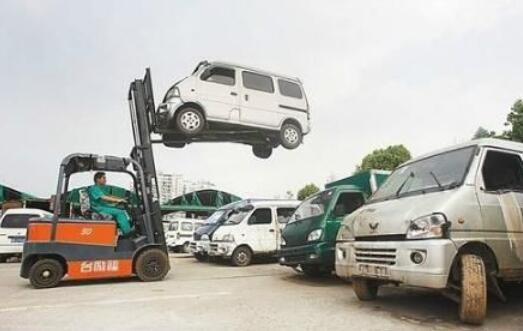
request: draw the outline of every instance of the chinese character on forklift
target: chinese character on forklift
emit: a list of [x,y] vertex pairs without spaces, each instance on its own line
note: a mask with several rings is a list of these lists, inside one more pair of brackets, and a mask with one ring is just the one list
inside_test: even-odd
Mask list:
[[[22,278],[28,278],[34,288],[47,288],[57,286],[62,278],[73,280],[128,277],[135,275],[142,281],[158,281],[165,277],[170,268],[161,219],[160,205],[153,197],[153,191],[156,175],[150,130],[154,121],[154,103],[149,69],[143,80],[135,80],[130,86],[129,101],[135,145],[129,157],[102,156],[91,154],[73,154],[66,157],[60,165],[57,190],[53,203],[54,207],[52,218],[39,218],[31,219],[27,231],[27,238],[23,251],[23,258],[20,274]],[[116,223],[105,215],[83,207],[79,212],[70,207],[66,198],[71,175],[91,171],[101,171],[127,173],[132,177],[138,200],[136,205],[124,207],[129,215],[135,231],[131,236],[119,236]]]

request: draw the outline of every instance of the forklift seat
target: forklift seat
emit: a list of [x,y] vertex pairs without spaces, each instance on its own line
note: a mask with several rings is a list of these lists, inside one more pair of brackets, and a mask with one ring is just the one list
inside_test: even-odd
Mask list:
[[91,208],[89,196],[86,189],[80,189],[79,192],[79,199],[80,205],[81,215],[87,219],[96,220],[113,220],[113,216],[105,213],[100,213],[92,210]]

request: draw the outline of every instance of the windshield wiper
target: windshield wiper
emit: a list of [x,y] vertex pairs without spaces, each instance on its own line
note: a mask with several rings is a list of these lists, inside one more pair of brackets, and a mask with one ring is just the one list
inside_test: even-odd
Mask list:
[[440,190],[443,190],[444,189],[437,177],[434,173],[435,172],[431,171],[429,173],[432,177],[438,186]]
[[410,179],[415,177],[414,173],[412,170],[408,176],[407,176],[403,182],[399,187],[395,194],[397,198],[399,196],[402,190],[406,184],[409,180]]

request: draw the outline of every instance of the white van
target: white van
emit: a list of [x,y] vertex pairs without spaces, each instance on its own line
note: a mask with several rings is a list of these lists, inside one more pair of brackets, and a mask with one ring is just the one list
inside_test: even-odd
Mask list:
[[210,243],[209,255],[222,258],[231,259],[231,263],[236,266],[246,266],[251,263],[253,255],[276,255],[281,243],[281,231],[300,202],[297,200],[253,200],[246,205],[234,211],[227,219],[213,234]]
[[17,208],[15,209],[10,209],[4,212],[0,218],[0,262],[4,262],[11,257],[22,256],[23,246],[26,236],[26,230],[29,219],[37,217],[52,217],[52,214],[42,210],[36,209]]
[[194,231],[198,228],[203,224],[202,220],[188,218],[176,217],[169,224],[166,233],[166,243],[168,248],[173,252],[180,252],[187,253],[189,252],[190,244]]
[[163,134],[164,145],[171,147],[183,147],[187,143],[195,140],[202,141],[233,141],[251,145],[256,156],[266,158],[270,156],[274,147],[281,145],[288,149],[298,148],[304,136],[310,132],[310,119],[309,106],[301,81],[297,78],[230,63],[201,61],[190,76],[178,82],[169,89],[158,109],[156,118],[159,132]]

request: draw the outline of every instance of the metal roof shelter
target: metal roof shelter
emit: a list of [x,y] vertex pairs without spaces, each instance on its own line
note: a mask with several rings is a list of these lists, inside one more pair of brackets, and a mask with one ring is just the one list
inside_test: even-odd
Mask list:
[[325,188],[331,188],[336,186],[345,185],[350,185],[355,186],[367,193],[370,196],[387,178],[391,172],[384,170],[370,170],[358,172],[354,175],[338,180],[325,184]]
[[199,215],[209,215],[217,209],[229,203],[241,200],[241,198],[235,195],[222,191],[206,189],[208,190],[201,190],[187,193],[170,200],[168,203],[161,205],[162,214],[166,214],[179,211],[188,212],[192,212]]

